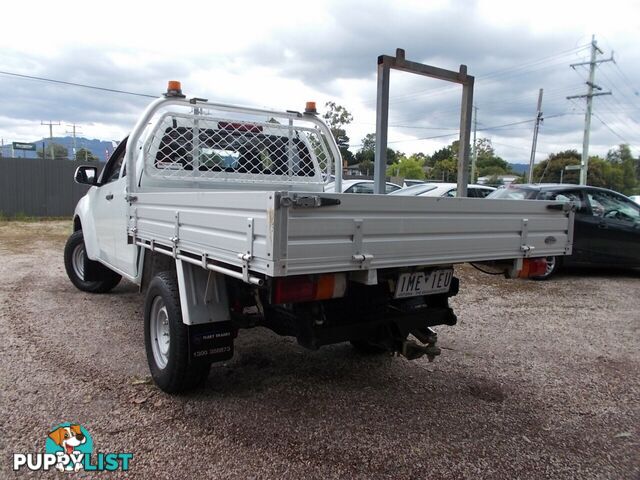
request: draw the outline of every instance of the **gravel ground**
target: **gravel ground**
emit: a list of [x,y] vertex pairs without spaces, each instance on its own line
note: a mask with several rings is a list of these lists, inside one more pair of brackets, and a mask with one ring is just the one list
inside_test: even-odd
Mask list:
[[135,455],[126,478],[461,478],[640,479],[640,273],[636,271],[587,271],[566,273],[549,282],[509,281],[460,266],[461,292],[452,302],[460,320],[456,327],[438,327],[443,354],[433,363],[390,357],[360,358],[346,343],[308,352],[288,338],[281,338],[263,328],[240,332],[233,361],[213,368],[205,388],[183,397],[169,397],[144,380],[148,378],[141,319],[142,300],[135,286],[124,281],[109,295],[91,295],[76,290],[65,277],[61,250],[71,227],[68,222],[17,223],[0,223],[0,348],[1,478],[11,477],[11,453],[43,451],[46,435],[52,425],[65,421],[79,422],[91,432],[98,452],[131,452]]

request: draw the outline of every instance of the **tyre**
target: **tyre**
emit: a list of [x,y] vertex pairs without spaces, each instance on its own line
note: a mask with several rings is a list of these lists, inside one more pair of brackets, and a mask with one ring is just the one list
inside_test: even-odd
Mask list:
[[210,363],[190,363],[188,348],[188,328],[183,322],[182,318],[177,278],[174,272],[161,272],[155,276],[149,285],[145,299],[144,314],[144,331],[146,355],[153,380],[159,388],[168,393],[179,393],[194,388],[204,382],[208,376],[210,368]]
[[[91,261],[87,257],[82,230],[78,230],[69,237],[66,243],[64,253],[64,260],[66,272],[70,280],[79,290],[92,293],[106,293],[113,289],[121,280],[121,276],[98,262]],[[94,273],[95,280],[85,280],[85,273],[87,266],[91,266]]]
[[351,340],[350,342],[355,351],[361,354],[366,355],[380,355],[388,352],[389,350],[383,346],[371,342],[366,340]]
[[539,276],[531,277],[534,280],[542,281],[543,280],[547,280],[553,276],[560,268],[561,260],[559,257],[551,256],[553,257],[546,257],[547,265],[546,270],[544,274]]

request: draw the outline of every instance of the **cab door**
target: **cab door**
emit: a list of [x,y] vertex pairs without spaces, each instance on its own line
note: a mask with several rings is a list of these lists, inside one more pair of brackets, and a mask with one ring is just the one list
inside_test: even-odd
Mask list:
[[91,210],[93,217],[96,233],[96,238],[99,250],[99,259],[110,266],[116,267],[115,240],[115,235],[113,205],[115,183],[119,179],[124,155],[124,146],[118,146],[104,168],[98,180],[98,186],[91,193]]
[[100,248],[100,256],[108,264],[116,270],[130,276],[135,276],[136,270],[136,255],[137,247],[127,244],[128,203],[126,199],[127,178],[124,162],[126,143],[126,138],[116,149],[104,169],[99,182],[99,186],[96,190],[94,201],[94,220]]
[[595,227],[594,232],[590,239],[592,260],[598,263],[622,266],[640,266],[640,208],[635,203],[619,194],[612,192],[597,190],[589,190],[587,194],[592,213],[590,221]]

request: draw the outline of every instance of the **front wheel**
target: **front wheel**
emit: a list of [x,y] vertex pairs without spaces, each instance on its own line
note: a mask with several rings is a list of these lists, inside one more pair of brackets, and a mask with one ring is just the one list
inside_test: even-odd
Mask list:
[[546,280],[550,278],[557,272],[560,267],[561,261],[559,257],[552,256],[550,257],[546,257],[547,264],[545,273],[538,276],[530,277],[534,280]]
[[[99,263],[88,259],[86,252],[83,234],[82,230],[78,230],[69,237],[65,246],[64,255],[64,260],[66,272],[72,283],[80,290],[92,293],[105,293],[113,289],[121,281],[121,276]],[[86,280],[87,268],[92,268],[92,280]]]
[[161,272],[151,281],[146,295],[144,311],[144,330],[146,354],[152,377],[159,388],[168,393],[179,393],[193,388],[204,382],[208,376],[210,368],[210,363],[190,363],[189,359],[188,336],[188,327],[183,323],[177,278],[174,272]]

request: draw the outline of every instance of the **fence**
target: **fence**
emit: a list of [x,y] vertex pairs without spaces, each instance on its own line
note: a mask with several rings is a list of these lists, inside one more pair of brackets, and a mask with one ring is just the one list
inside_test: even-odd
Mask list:
[[88,186],[76,184],[73,179],[74,172],[79,163],[67,160],[4,158],[0,158],[0,214],[10,217],[20,215],[43,217],[71,216],[78,200],[86,193]]

